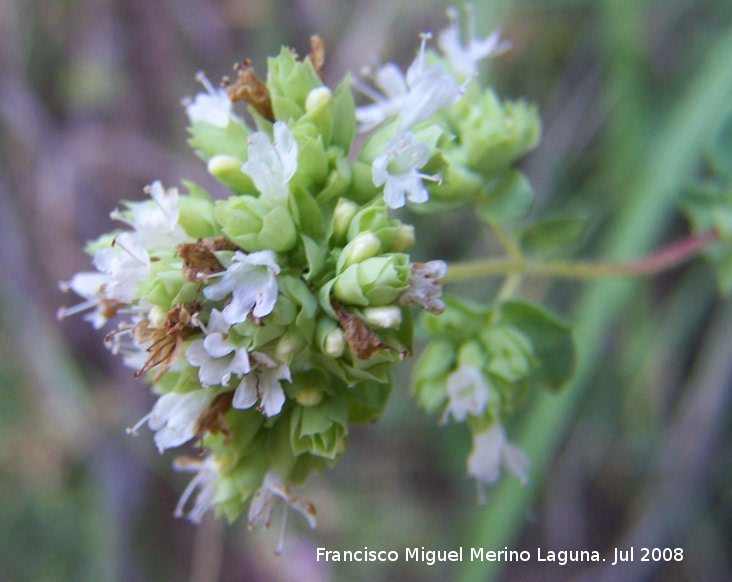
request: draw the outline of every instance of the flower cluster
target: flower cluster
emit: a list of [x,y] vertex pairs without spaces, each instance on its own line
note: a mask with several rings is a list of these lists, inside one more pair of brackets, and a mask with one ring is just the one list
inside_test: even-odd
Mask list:
[[521,450],[507,440],[504,424],[520,407],[529,389],[537,385],[557,390],[573,375],[574,349],[570,326],[545,309],[525,301],[505,301],[493,308],[447,296],[445,312],[439,317],[429,314],[424,316],[424,327],[431,339],[414,369],[414,388],[417,399],[427,411],[442,411],[443,423],[451,420],[466,422],[473,436],[473,449],[468,460],[468,473],[477,480],[482,498],[485,485],[491,485],[499,479],[502,466],[526,484],[528,477],[528,459]]
[[[316,514],[312,505],[290,494],[288,488],[338,461],[347,447],[349,424],[370,421],[382,413],[391,391],[391,369],[412,351],[412,307],[421,307],[439,322],[446,304],[440,299],[445,262],[414,263],[407,252],[415,243],[415,229],[390,215],[390,210],[409,203],[434,211],[488,198],[511,164],[538,141],[536,110],[522,103],[503,103],[475,82],[477,60],[507,47],[495,36],[461,45],[454,24],[439,36],[444,57],[427,50],[428,33],[405,75],[391,62],[372,73],[373,87],[347,78],[332,89],[323,82],[324,45],[314,36],[311,55],[301,60],[288,48],[269,60],[266,80],[261,80],[248,63],[238,66],[236,82],[215,89],[202,74],[198,77],[207,91],[186,102],[191,145],[211,173],[228,191],[228,198],[216,200],[196,184],[184,183],[186,194],[155,182],[146,190],[150,200],[130,203],[110,215],[123,226],[87,246],[97,272],[79,273],[63,286],[85,299],[77,306],[60,310],[59,317],[82,311],[97,329],[115,320],[105,342],[130,366],[149,379],[159,397],[152,409],[130,432],[148,424],[160,452],[197,439],[209,455],[203,460],[179,462],[178,468],[196,473],[175,514],[180,515],[198,488],[189,517],[196,522],[212,506],[232,520],[250,503],[249,525],[268,524],[275,501],[298,510],[314,527]],[[526,335],[508,325],[502,331],[488,330],[480,337],[498,354],[488,363],[473,354],[475,341],[450,346],[450,364],[424,380],[433,387],[441,383],[441,396],[421,386],[419,399],[446,406],[445,417],[480,425],[469,471],[485,483],[495,479],[495,457],[523,477],[525,460],[509,446],[499,424],[501,391],[523,379],[533,366],[532,346]],[[359,153],[350,152],[356,130],[372,132]],[[374,102],[356,108],[352,87],[372,97]],[[245,102],[253,125],[234,110]]]

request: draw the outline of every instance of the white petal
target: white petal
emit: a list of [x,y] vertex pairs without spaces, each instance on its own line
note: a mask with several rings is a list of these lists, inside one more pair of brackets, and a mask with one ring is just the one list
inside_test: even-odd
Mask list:
[[246,409],[250,408],[256,404],[257,398],[256,379],[246,376],[241,382],[235,392],[232,403],[232,407],[239,409]]
[[204,346],[208,355],[212,358],[221,358],[229,354],[235,350],[235,346],[229,343],[222,333],[212,333],[204,339]]
[[505,443],[505,434],[501,426],[497,422],[492,428],[487,431],[479,433],[473,437],[473,448],[468,459],[468,470],[469,474],[484,484],[493,484],[499,479],[503,447]]

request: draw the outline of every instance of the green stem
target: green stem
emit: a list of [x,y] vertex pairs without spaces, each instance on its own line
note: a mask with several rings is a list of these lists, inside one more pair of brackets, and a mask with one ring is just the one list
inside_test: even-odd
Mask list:
[[719,236],[716,230],[711,230],[701,234],[689,236],[645,257],[631,261],[619,262],[555,261],[542,261],[515,255],[503,258],[469,262],[451,265],[444,280],[445,283],[469,280],[494,276],[528,275],[558,278],[589,279],[650,275],[654,275],[676,267],[696,256],[709,245],[719,240]]

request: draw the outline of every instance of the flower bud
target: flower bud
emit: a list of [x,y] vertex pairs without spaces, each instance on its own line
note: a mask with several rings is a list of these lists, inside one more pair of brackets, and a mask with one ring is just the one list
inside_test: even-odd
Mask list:
[[296,393],[295,398],[298,403],[303,406],[314,406],[318,404],[322,401],[324,395],[323,391],[316,388],[307,388],[300,390]]
[[396,329],[402,324],[402,311],[399,307],[393,306],[384,306],[380,307],[368,307],[363,310],[363,320],[376,327],[385,329],[392,328]]
[[410,249],[415,243],[416,238],[415,235],[415,230],[414,226],[406,224],[401,224],[397,227],[390,250],[390,252],[404,252]]
[[381,251],[381,242],[372,232],[362,232],[344,248],[343,253],[345,260],[340,268],[347,267],[355,263],[359,263],[375,256]]
[[272,106],[275,119],[291,119],[296,120],[303,116],[306,110],[306,102],[310,92],[324,85],[309,59],[299,62],[289,49],[284,47],[276,58],[268,58],[268,67],[267,86],[272,99]]
[[346,237],[351,221],[358,211],[358,205],[348,199],[340,198],[334,211],[333,222],[333,238],[337,241],[343,241]]
[[208,171],[220,182],[229,189],[238,194],[250,194],[256,191],[251,178],[241,170],[243,163],[239,158],[224,154],[214,156],[210,159],[207,165]]
[[346,344],[344,331],[340,327],[336,327],[326,335],[324,343],[324,350],[326,354],[334,358],[337,358],[341,356],[345,350]]
[[325,86],[321,86],[310,91],[306,99],[305,106],[305,112],[310,113],[317,109],[326,105],[331,101],[332,93],[330,89]]
[[336,278],[333,288],[333,293],[336,298],[345,304],[364,306],[378,306],[392,304],[408,284],[410,271],[408,255],[396,253],[370,258],[362,262],[350,265]]
[[215,212],[217,220],[221,223],[224,234],[238,246],[248,252],[267,250],[278,252],[285,252],[293,248],[297,239],[296,229],[286,205],[286,201],[274,200],[270,198],[257,198],[250,196],[234,196],[226,200],[217,202]]

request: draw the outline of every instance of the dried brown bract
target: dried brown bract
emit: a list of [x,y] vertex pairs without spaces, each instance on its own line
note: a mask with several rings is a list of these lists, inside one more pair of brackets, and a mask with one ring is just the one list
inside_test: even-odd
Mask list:
[[339,318],[340,324],[344,331],[345,338],[353,355],[359,359],[366,360],[370,358],[377,352],[385,349],[390,350],[391,348],[382,342],[378,335],[367,326],[365,322],[345,309],[343,305],[336,301],[332,300],[331,303]]
[[197,438],[202,438],[206,432],[213,434],[223,434],[227,444],[233,436],[233,432],[226,421],[225,415],[231,408],[235,391],[229,391],[215,397],[206,411],[197,419],[194,433]]
[[195,283],[205,283],[211,275],[225,271],[225,269],[215,255],[213,251],[230,250],[237,250],[236,246],[224,237],[200,239],[195,243],[183,243],[176,247],[179,256],[183,259],[184,263],[182,271],[186,280]]
[[242,101],[249,104],[263,117],[271,122],[275,122],[270,94],[265,84],[256,74],[248,59],[242,63],[238,63],[234,68],[238,75],[237,81],[233,84],[227,87],[226,90],[232,102]]
[[136,324],[132,330],[133,339],[140,345],[151,341],[151,345],[146,350],[150,355],[140,370],[136,371],[135,378],[140,376],[158,366],[154,379],[156,383],[170,368],[180,356],[183,341],[201,331],[199,328],[191,325],[192,316],[197,312],[200,306],[197,302],[176,304],[169,312],[161,328],[152,328],[148,320],[144,320]]
[[313,35],[310,39],[311,49],[309,56],[311,62],[320,79],[325,83],[323,69],[325,62],[325,45],[321,37],[317,35]]

